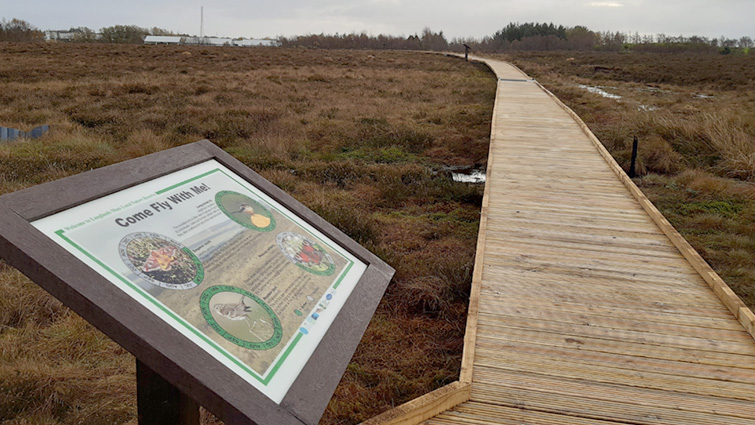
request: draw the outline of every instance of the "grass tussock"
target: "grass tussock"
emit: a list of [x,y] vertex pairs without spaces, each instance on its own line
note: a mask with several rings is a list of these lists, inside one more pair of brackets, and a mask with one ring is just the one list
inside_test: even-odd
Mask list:
[[[635,182],[669,220],[743,300],[751,308],[755,309],[755,58],[751,56],[700,55],[688,54],[671,55],[632,53],[569,53],[522,53],[510,58],[528,73],[537,78],[579,114],[625,170],[629,169],[633,136],[639,137],[638,178]],[[619,100],[602,97],[579,87],[579,84],[598,87],[611,94],[622,96]]]
[[[0,194],[205,138],[209,138],[392,265],[398,270],[322,420],[328,424],[353,424],[458,379],[482,188],[454,182],[439,170],[446,166],[472,166],[486,163],[495,79],[485,68],[440,56],[388,51],[344,51],[68,44],[4,45],[0,54],[0,125],[26,130],[49,123],[52,130],[41,138],[0,144]],[[136,424],[134,359],[13,269],[0,264],[0,422],[11,424]],[[219,424],[209,412],[203,412],[203,424]]]
[[133,378],[134,368],[133,358],[121,348],[13,269],[4,265],[0,271],[0,290],[3,295],[0,305],[0,382],[0,421],[5,424],[100,424],[123,423],[133,419],[133,402],[136,386]]

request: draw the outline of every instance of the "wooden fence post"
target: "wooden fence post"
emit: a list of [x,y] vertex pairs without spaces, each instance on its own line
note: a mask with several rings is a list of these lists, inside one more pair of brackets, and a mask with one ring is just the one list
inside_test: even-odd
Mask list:
[[636,177],[636,161],[638,150],[638,140],[637,136],[634,136],[633,140],[633,144],[631,158],[630,169],[628,174],[630,178],[632,178]]

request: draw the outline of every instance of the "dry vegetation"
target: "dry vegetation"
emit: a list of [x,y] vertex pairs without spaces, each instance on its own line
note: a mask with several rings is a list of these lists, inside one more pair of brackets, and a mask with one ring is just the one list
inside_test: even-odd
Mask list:
[[[0,144],[0,193],[5,193],[207,137],[316,211],[398,270],[324,417],[323,423],[351,425],[458,378],[466,309],[478,224],[482,188],[453,182],[441,166],[485,164],[495,81],[485,68],[434,55],[400,52],[340,51],[29,43],[0,45],[0,125],[26,130],[47,123],[53,129],[40,139]],[[135,423],[134,361],[128,354],[7,265],[0,263],[0,422],[7,424],[102,424]]]
[[[41,139],[0,144],[0,194],[204,138],[212,140],[320,214],[394,266],[398,271],[323,419],[324,424],[352,424],[457,379],[482,189],[452,182],[441,166],[485,164],[495,80],[485,69],[443,57],[404,52],[342,51],[104,45],[4,44],[0,50],[0,125],[27,130],[45,123],[54,128]],[[755,59],[751,56],[591,53],[521,53],[506,57],[542,82],[580,115],[626,169],[634,134],[640,138],[639,178],[635,181],[670,220],[752,308],[755,304]],[[102,424],[135,423],[134,359],[13,269],[0,262],[0,421],[9,424]],[[604,98],[577,85],[598,86],[622,99]],[[218,423],[209,414],[204,423]]]
[[[629,168],[632,138],[635,134],[639,139],[638,171],[640,175],[635,181],[659,209],[749,306],[755,309],[755,55],[573,53],[522,53],[508,57],[529,74],[542,82],[581,117],[625,169]],[[601,88],[607,93],[623,96],[617,100],[589,92],[579,84]]]

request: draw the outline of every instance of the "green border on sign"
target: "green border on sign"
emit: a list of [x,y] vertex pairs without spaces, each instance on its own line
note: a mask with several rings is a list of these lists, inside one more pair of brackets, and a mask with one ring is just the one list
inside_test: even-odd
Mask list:
[[[273,348],[279,344],[283,336],[283,332],[281,323],[275,312],[261,299],[250,292],[234,286],[226,285],[217,285],[206,289],[200,297],[200,308],[203,316],[210,326],[224,338],[229,341],[242,347],[254,350],[267,350]],[[255,342],[243,340],[231,334],[222,327],[215,319],[212,313],[209,303],[212,297],[220,292],[232,292],[240,294],[247,298],[251,299],[263,308],[265,312],[270,316],[274,330],[273,334],[267,341]]]
[[[175,313],[140,287],[108,266],[95,256],[64,235],[65,230],[61,229],[55,232],[63,241],[69,244],[103,269],[160,310],[176,323],[180,325],[241,369],[265,386],[268,385],[298,343],[304,335],[298,331],[278,360],[267,373],[264,378],[240,360],[220,346],[203,333]],[[257,194],[231,175],[217,168],[155,192],[158,195],[192,182],[214,173],[218,171],[253,195],[257,196]],[[339,286],[354,264],[348,257],[325,241],[320,241],[326,246],[343,257],[347,262],[346,266],[336,281],[332,284],[331,289],[335,289]],[[278,209],[271,205],[271,209],[295,223],[299,224],[299,217],[293,218],[285,212]]]
[[185,253],[191,257],[194,263],[197,268],[197,274],[193,281],[198,285],[203,281],[204,277],[204,266],[196,255],[187,247],[183,247],[182,249]]

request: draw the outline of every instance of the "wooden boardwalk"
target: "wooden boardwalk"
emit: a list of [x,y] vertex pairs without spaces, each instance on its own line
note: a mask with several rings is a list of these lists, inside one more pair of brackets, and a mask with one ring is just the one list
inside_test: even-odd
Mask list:
[[482,220],[461,377],[460,381],[377,417],[365,424],[566,424],[589,425],[612,424],[688,424],[755,425],[755,342],[752,337],[753,315],[671,227],[623,173],[579,120],[538,84],[504,62],[488,62],[499,77]]

